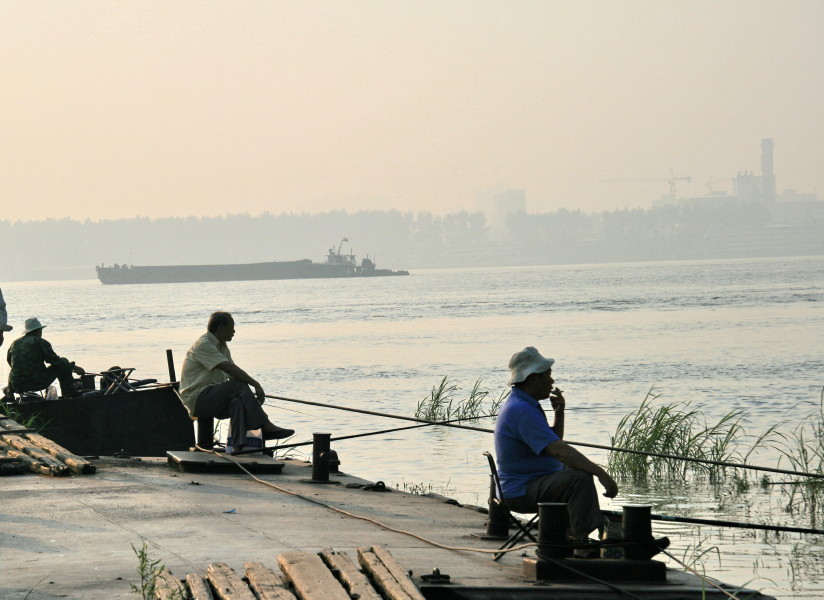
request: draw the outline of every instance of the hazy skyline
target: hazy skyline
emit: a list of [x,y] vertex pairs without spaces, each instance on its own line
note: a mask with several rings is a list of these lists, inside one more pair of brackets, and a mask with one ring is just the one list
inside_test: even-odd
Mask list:
[[[731,190],[729,180],[742,170],[760,172],[760,139],[774,138],[777,190],[824,191],[824,1],[525,1],[512,3],[472,1],[221,2],[207,1],[58,1],[43,3],[10,1],[0,5],[0,49],[4,54],[0,155],[3,219],[15,221],[67,217],[86,219],[377,209],[443,213],[477,209],[476,197],[495,188],[525,188],[529,212],[548,212],[563,208],[591,211],[643,207],[668,190],[668,173],[693,178],[678,185],[679,195],[704,195],[712,178],[714,190]],[[603,183],[604,179],[650,179],[654,181]]]

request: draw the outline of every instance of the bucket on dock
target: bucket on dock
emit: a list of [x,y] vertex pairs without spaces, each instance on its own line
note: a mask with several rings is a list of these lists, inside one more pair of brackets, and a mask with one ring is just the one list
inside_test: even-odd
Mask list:
[[[258,448],[262,450],[264,446],[261,428],[254,430],[247,430],[246,441],[244,445],[247,449],[254,448]],[[226,453],[229,454],[233,451],[233,437],[228,435],[226,445]],[[247,455],[259,455],[263,453],[259,451],[257,452],[251,452]]]

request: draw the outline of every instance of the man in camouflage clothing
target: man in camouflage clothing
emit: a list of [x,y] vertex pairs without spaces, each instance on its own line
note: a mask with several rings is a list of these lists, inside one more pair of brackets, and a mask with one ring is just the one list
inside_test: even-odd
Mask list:
[[[11,368],[9,375],[9,391],[18,393],[46,389],[55,379],[59,380],[63,398],[79,396],[72,376],[73,372],[81,376],[86,372],[74,363],[56,354],[49,342],[42,338],[43,327],[37,318],[28,318],[25,323],[25,334],[13,342],[8,350],[7,361]],[[51,366],[46,367],[45,362]]]

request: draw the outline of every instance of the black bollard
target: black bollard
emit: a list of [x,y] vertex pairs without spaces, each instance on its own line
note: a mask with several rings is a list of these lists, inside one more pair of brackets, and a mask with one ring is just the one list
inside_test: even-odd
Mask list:
[[651,525],[651,505],[623,505],[622,532],[622,538],[628,543],[624,548],[624,557],[628,559],[646,559],[650,557],[650,544],[653,540]]
[[566,503],[538,503],[538,547],[536,553],[540,559],[555,559],[564,558],[571,555],[572,547],[567,539],[567,531],[569,527],[569,515]]
[[313,433],[312,479],[308,480],[301,480],[307,483],[324,484],[332,484],[339,485],[338,481],[329,480],[330,464],[333,460],[332,455],[337,456],[334,452],[330,450],[331,433]]

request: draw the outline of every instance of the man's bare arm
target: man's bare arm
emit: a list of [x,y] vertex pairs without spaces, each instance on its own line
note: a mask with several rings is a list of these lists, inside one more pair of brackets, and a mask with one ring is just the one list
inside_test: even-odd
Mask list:
[[566,443],[562,440],[558,440],[548,445],[542,453],[557,459],[568,467],[586,472],[594,475],[605,489],[605,496],[611,498],[616,496],[618,492],[618,488],[617,484],[609,474],[600,466],[593,462],[576,449]]
[[265,400],[265,393],[260,383],[238,366],[232,362],[227,361],[220,363],[214,367],[223,371],[233,378],[248,384],[254,388],[259,404],[263,404]]

